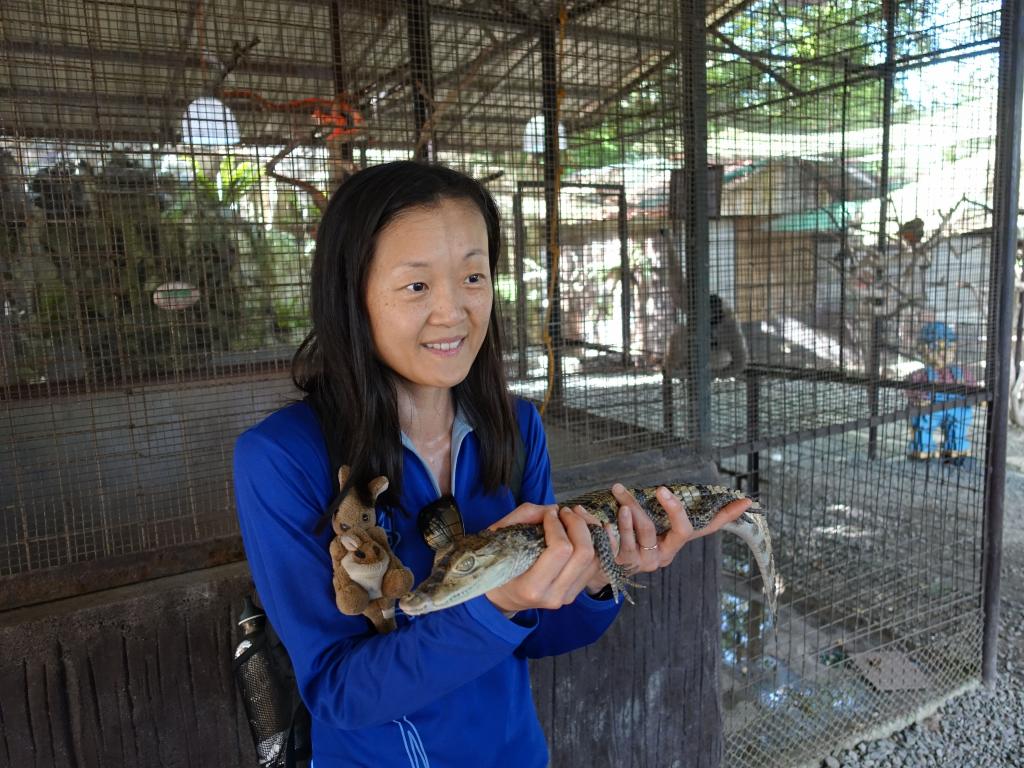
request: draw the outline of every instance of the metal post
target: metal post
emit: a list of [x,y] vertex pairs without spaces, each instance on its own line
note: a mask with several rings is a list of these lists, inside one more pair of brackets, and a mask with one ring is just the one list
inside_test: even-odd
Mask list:
[[992,397],[987,426],[987,474],[985,494],[984,550],[983,559],[984,582],[983,681],[990,687],[995,685],[999,618],[1000,571],[1002,556],[1003,511],[1005,491],[1010,345],[1013,321],[1013,304],[1017,231],[1018,194],[1024,65],[1021,48],[1024,38],[1024,16],[1016,0],[1005,0],[1002,7],[998,115],[997,120],[992,273],[990,277],[990,311],[996,312],[995,335],[988,343],[986,378]]
[[557,53],[557,26],[548,24],[540,32],[540,49],[542,68],[542,111],[544,119],[544,138],[543,171],[546,218],[545,223],[548,278],[551,286],[548,331],[552,348],[552,371],[550,377],[549,402],[559,403],[562,395],[562,359],[564,347],[560,303],[560,284],[556,252],[559,236],[559,138],[557,114],[557,91],[559,87]]
[[[434,92],[429,6],[427,0],[406,0],[407,29],[412,83],[413,110],[416,145],[415,159],[435,162],[437,158],[437,146],[436,137],[430,124],[433,110]],[[428,136],[424,142],[421,137],[424,130],[428,131]]]
[[[760,375],[752,369],[747,371],[746,380],[747,408],[747,440],[754,445],[760,438],[760,425],[759,421],[760,401]],[[757,498],[759,494],[759,468],[760,450],[747,453],[747,483],[746,492],[753,497]]]
[[618,234],[620,242],[620,262],[622,293],[622,331],[623,347],[622,358],[623,366],[626,367],[630,365],[632,297],[632,289],[631,270],[628,249],[628,236],[627,205],[624,185],[618,191]]
[[[332,65],[335,99],[340,98],[347,94],[348,81],[344,66],[341,0],[335,0],[330,7]],[[336,142],[328,142],[330,189],[334,189],[346,179],[350,172],[354,155],[352,141],[345,140]]]
[[696,429],[696,448],[701,454],[709,450],[711,429],[710,374],[710,288],[708,198],[706,56],[705,0],[685,0],[682,4],[682,74],[688,84],[683,105],[684,172],[686,195],[685,250],[689,316],[686,321],[695,351],[689,371],[691,420]]
[[840,240],[839,265],[840,298],[839,309],[840,320],[839,329],[839,371],[845,371],[846,323],[846,305],[847,297],[846,274],[848,253],[847,188],[847,170],[846,137],[848,114],[849,78],[849,58],[843,58],[843,89],[841,113],[841,172],[840,201],[842,206]]
[[[1012,370],[1012,377],[1014,381],[1019,374],[1022,357],[1022,343],[1024,343],[1024,300],[1021,300],[1016,319],[1016,331],[1014,335],[1014,364]],[[1015,305],[1016,303],[1016,288],[1015,290]],[[1015,282],[1017,277],[1015,270]]]
[[517,371],[520,380],[525,380],[527,373],[527,356],[528,350],[527,317],[526,308],[527,300],[525,284],[525,266],[526,230],[523,218],[523,193],[520,189],[514,194],[513,201],[514,229],[515,233],[514,250],[514,267],[516,286],[516,325],[518,366]]
[[663,371],[661,386],[663,421],[663,431],[666,436],[674,441],[675,435],[675,421],[674,390],[672,378],[668,371]]
[[[899,0],[889,0],[884,4],[886,31],[886,60],[883,71],[882,157],[879,186],[879,227],[877,245],[880,263],[884,264],[887,246],[886,227],[888,207],[890,138],[894,92],[895,31]],[[867,373],[870,378],[867,391],[870,417],[878,416],[878,383],[881,373],[880,348],[885,323],[879,313],[881,306],[873,306],[871,322],[871,335]],[[877,458],[877,426],[869,429],[868,451],[869,459]],[[882,283],[884,276],[884,265],[876,268],[877,282]],[[875,302],[882,301],[876,297]]]

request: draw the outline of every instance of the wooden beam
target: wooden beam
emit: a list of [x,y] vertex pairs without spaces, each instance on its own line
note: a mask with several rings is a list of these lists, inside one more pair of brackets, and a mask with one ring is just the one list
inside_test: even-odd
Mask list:
[[653,64],[645,68],[620,87],[610,94],[582,109],[584,116],[576,119],[564,121],[567,130],[578,131],[599,123],[606,118],[603,110],[634,90],[641,82],[661,71],[672,63],[677,57],[678,51],[671,51],[656,60]]
[[773,79],[793,95],[803,95],[803,91],[763,62],[757,55],[743,49],[737,45],[729,38],[715,29],[710,29],[709,33],[717,39],[721,41],[728,51],[744,59],[757,69]]
[[712,12],[707,15],[707,25],[710,30],[716,30],[748,7],[753,4],[754,0],[735,0],[731,2],[726,1]]

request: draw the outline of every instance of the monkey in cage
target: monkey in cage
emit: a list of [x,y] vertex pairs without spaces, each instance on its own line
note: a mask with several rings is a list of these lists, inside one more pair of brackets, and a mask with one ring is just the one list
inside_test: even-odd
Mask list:
[[[748,360],[748,352],[745,338],[732,309],[717,293],[711,293],[710,298],[710,369],[713,378],[724,379],[737,377],[745,370]],[[680,379],[685,378],[696,354],[691,345],[687,322],[676,321],[671,331],[663,362],[663,369],[667,375]],[[688,309],[688,286],[682,270],[673,235],[667,228],[660,230],[665,247],[666,263],[671,299],[677,315],[683,315],[690,319],[693,315]]]
[[[747,346],[744,335],[731,308],[716,294],[710,294],[710,367],[713,378],[727,379],[739,376],[745,370],[748,360]],[[695,353],[689,342],[687,324],[681,323],[673,327],[664,360],[664,370],[673,377],[684,378],[692,363]]]

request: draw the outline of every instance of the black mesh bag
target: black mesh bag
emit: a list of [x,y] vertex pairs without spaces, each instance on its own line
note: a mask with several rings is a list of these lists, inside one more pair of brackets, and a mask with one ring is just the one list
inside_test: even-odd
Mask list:
[[233,663],[233,674],[245,708],[260,768],[301,768],[307,765],[311,754],[309,714],[299,697],[290,663],[282,647],[266,623],[263,613],[255,608],[250,598],[246,598],[245,608],[239,622],[243,629],[244,635],[235,652]]

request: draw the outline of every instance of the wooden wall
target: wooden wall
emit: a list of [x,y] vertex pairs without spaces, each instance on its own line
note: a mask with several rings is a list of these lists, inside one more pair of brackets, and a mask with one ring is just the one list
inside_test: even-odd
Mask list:
[[235,622],[248,581],[247,564],[238,563],[0,614],[0,645],[5,649],[0,664],[0,765],[22,768],[123,768],[192,767],[254,768],[255,754],[230,673],[230,661],[235,641]]
[[548,738],[554,767],[627,768],[718,768],[723,748],[719,687],[720,617],[717,588],[719,560],[717,537],[690,544],[669,570],[642,581],[650,587],[635,594],[637,606],[624,606],[618,620],[597,644],[568,655],[534,662],[533,671],[534,695],[538,713]]
[[812,234],[770,232],[765,229],[768,218],[760,216],[734,217],[735,226],[736,312],[740,322],[748,322],[773,319],[782,314],[793,315],[814,308],[816,277],[815,264],[815,242]]

